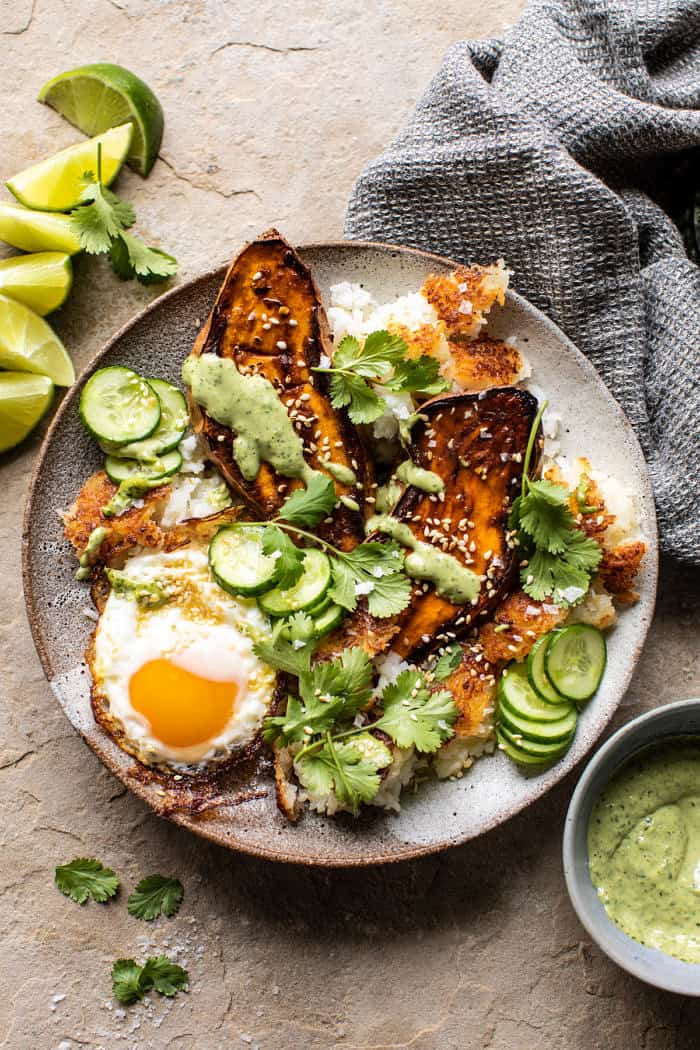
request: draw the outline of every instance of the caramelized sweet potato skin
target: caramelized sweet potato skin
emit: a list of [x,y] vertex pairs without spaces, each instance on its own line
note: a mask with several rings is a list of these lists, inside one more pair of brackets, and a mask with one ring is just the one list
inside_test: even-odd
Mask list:
[[440,396],[420,407],[422,417],[412,430],[411,458],[419,466],[437,473],[445,484],[443,500],[409,486],[391,514],[408,525],[416,538],[448,553],[483,578],[476,605],[455,605],[438,595],[432,585],[414,586],[409,607],[396,618],[377,620],[370,617],[364,604],[323,644],[323,656],[340,651],[348,645],[363,644],[372,655],[390,648],[404,658],[418,658],[454,637],[463,637],[477,621],[489,614],[513,585],[517,562],[514,544],[507,537],[508,509],[519,490],[527,441],[537,410],[537,400],[527,392],[513,388],[498,388],[479,395],[463,394]]
[[445,632],[463,635],[472,623],[493,609],[511,584],[516,561],[514,549],[507,539],[508,511],[521,483],[524,452],[537,409],[537,400],[527,392],[513,388],[497,388],[478,396],[460,394],[436,398],[421,407],[421,418],[412,431],[411,457],[416,464],[440,475],[445,487],[442,500],[409,486],[391,515],[407,523],[416,537],[448,553],[483,578],[477,604],[467,607],[455,605],[438,595],[432,587],[425,592],[415,587],[412,603],[402,617],[401,630],[392,648],[404,657],[445,641]]
[[[356,431],[345,412],[331,406],[326,377],[311,372],[322,352],[332,357],[332,345],[325,313],[310,270],[277,232],[273,229],[245,247],[230,266],[211,313],[194,346],[193,354],[212,353],[233,360],[241,374],[261,374],[275,387],[305,445],[305,458],[313,469],[324,470],[323,455],[356,471],[359,487],[334,482],[338,496],[351,496],[363,508],[365,491],[371,480],[371,471]],[[233,456],[231,431],[206,415],[190,398],[190,407],[195,428],[204,438],[212,461],[256,517],[272,517],[300,481],[280,476],[264,461],[254,481],[244,479]],[[319,525],[319,535],[342,549],[352,549],[363,537],[363,513],[340,505],[335,510],[332,523]]]

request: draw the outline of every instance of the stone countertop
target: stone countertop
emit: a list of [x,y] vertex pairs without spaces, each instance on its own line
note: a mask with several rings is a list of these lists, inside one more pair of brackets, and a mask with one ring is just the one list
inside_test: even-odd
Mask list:
[[[3,495],[0,525],[2,703],[0,905],[0,1046],[9,1050],[139,1047],[386,1050],[693,1050],[699,1045],[700,1002],[653,991],[620,971],[591,944],[569,905],[559,861],[562,824],[575,776],[514,821],[475,842],[433,858],[383,869],[337,872],[278,866],[226,852],[154,817],[103,768],[66,722],[43,677],[26,624],[20,582],[20,518],[40,432],[16,452],[0,458]],[[84,62],[109,59],[133,68],[153,86],[165,106],[166,132],[160,158],[147,182],[126,170],[119,188],[136,205],[141,233],[179,256],[182,281],[228,259],[246,238],[275,223],[295,242],[339,237],[346,197],[363,163],[394,135],[453,40],[496,33],[517,16],[522,1],[418,0],[235,3],[226,0],[0,0],[2,176],[6,176],[76,140],[76,131],[33,100],[48,77]],[[615,724],[659,703],[698,693],[697,628],[691,615],[699,577],[662,565],[659,607],[641,663]],[[101,260],[77,260],[75,291],[54,321],[79,366],[159,291],[118,282]],[[191,993],[121,1010],[110,996],[109,971],[114,958],[161,952],[177,957],[191,971]],[[126,890],[115,903],[77,907],[52,887],[53,867],[77,855],[96,855],[120,874]],[[179,875],[186,887],[179,916],[147,925],[127,916],[124,898],[138,878],[156,870]]]

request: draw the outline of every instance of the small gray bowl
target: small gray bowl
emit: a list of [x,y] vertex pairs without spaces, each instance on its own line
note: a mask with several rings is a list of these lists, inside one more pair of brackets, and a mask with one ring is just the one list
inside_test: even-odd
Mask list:
[[633,720],[618,730],[597,752],[588,764],[573,794],[566,818],[563,842],[564,873],[570,898],[581,922],[590,935],[610,958],[634,976],[661,989],[681,994],[700,997],[700,964],[687,963],[641,944],[628,936],[611,921],[598,897],[589,875],[587,837],[589,818],[594,804],[619,767],[643,748],[675,737],[700,736],[700,699],[689,699],[658,708]]

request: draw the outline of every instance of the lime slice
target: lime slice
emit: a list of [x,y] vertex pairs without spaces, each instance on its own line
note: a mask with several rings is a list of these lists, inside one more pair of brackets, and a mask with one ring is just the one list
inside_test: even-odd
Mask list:
[[58,252],[42,252],[23,256],[19,256],[0,261],[0,292],[24,304],[40,315],[44,315],[58,308],[66,299],[71,289],[73,273],[70,255]]
[[52,401],[53,385],[48,377],[15,372],[0,373],[0,453],[12,448],[27,436],[40,420]]
[[0,367],[47,376],[55,385],[68,386],[74,381],[75,375],[72,363],[60,340],[45,320],[21,303],[0,294]]
[[154,93],[141,79],[123,67],[105,62],[83,66],[63,73],[44,84],[37,98],[52,107],[72,124],[88,135],[96,135],[131,120],[134,125],[134,133],[127,161],[143,177],[149,173],[157,156],[163,133],[163,111]]
[[82,249],[70,217],[64,215],[32,210],[15,203],[0,202],[0,239],[17,248],[30,252],[56,251],[74,254]]
[[80,195],[84,187],[83,176],[88,171],[97,173],[97,144],[102,143],[102,180],[105,186],[113,181],[122,165],[129,149],[134,126],[129,123],[114,128],[92,139],[78,143],[26,169],[7,181],[6,185],[17,199],[28,207],[46,211],[67,211],[79,203]]

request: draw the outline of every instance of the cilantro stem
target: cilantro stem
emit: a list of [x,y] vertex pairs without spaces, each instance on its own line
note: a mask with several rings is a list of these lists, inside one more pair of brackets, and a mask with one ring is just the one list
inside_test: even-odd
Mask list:
[[[381,718],[368,724],[338,733],[332,735],[332,740],[337,741],[363,733],[375,728],[380,725]],[[323,737],[318,739],[307,745],[299,752],[294,757],[294,762],[323,746],[327,742]],[[327,735],[331,735],[329,730]]]
[[275,525],[286,531],[294,533],[314,542],[340,560],[346,562],[348,561],[347,555],[320,537],[314,534],[295,526],[289,524],[279,517],[276,517],[265,521],[241,521],[230,523],[235,527],[246,527],[250,526],[263,527],[271,525]]
[[543,415],[548,403],[545,399],[540,405],[536,416],[533,422],[528,440],[523,467],[522,482],[521,492],[523,497],[526,495],[529,481],[529,476],[530,462],[536,438]]

